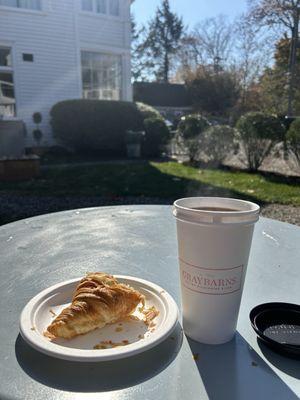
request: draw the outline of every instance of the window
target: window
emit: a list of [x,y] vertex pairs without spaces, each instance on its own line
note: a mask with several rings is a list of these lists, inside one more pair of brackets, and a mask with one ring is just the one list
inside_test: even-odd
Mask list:
[[0,47],[0,115],[5,116],[15,116],[15,100],[14,89],[13,74],[11,58],[11,49],[6,47]]
[[1,5],[3,6],[21,8],[37,10],[41,10],[41,0],[0,0],[0,7]]
[[114,16],[118,16],[119,14],[119,0],[109,0],[109,14]]
[[12,66],[11,61],[11,50],[8,48],[3,47],[1,48],[0,46],[0,67],[10,67]]
[[28,9],[41,10],[41,0],[0,0],[0,5],[10,7],[23,8]]
[[85,11],[93,11],[93,0],[82,0],[82,10]]
[[28,62],[32,62],[34,61],[34,57],[33,54],[27,53],[23,53],[22,55],[23,61]]
[[82,0],[81,2],[81,6],[83,11],[88,11],[100,14],[108,14],[114,16],[118,16],[120,15],[119,4],[119,0]]
[[117,100],[121,100],[122,73],[121,62],[121,56],[117,55],[110,55],[102,53],[98,53],[83,51],[82,54],[82,74],[83,94],[83,98],[90,99]]
[[96,12],[99,13],[106,14],[107,10],[106,9],[106,0],[96,0]]

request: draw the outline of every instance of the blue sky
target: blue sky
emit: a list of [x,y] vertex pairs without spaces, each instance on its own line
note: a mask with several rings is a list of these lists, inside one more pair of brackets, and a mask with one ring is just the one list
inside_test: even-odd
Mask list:
[[[170,0],[171,9],[183,17],[185,25],[192,27],[200,20],[220,14],[224,14],[233,17],[246,10],[246,0]],[[136,22],[139,24],[144,23],[152,17],[157,7],[161,2],[161,0],[135,0],[132,6],[132,10],[135,16]]]

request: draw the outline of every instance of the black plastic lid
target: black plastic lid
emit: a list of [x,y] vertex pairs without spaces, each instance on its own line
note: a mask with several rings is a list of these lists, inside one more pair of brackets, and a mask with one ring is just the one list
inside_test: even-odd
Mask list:
[[266,303],[256,306],[249,314],[252,326],[261,339],[274,350],[283,354],[296,356],[300,356],[300,305],[285,303]]

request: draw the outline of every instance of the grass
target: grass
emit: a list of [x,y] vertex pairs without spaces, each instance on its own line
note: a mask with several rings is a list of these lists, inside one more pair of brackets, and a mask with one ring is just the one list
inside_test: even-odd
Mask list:
[[157,197],[170,200],[181,197],[195,195],[204,195],[236,197],[256,201],[260,203],[276,203],[300,206],[300,185],[296,182],[289,182],[285,179],[238,171],[234,172],[222,170],[204,169],[199,169],[174,162],[117,163],[110,164],[67,166],[58,166],[44,169],[41,178],[27,182],[15,183],[0,183],[0,191],[24,195],[49,196],[96,196],[113,197],[134,196]]

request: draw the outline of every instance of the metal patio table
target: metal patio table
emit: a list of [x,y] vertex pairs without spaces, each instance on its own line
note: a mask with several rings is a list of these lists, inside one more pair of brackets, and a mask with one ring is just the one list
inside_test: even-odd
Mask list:
[[103,363],[78,363],[60,360],[44,355],[28,346],[19,335],[19,318],[21,310],[30,299],[43,289],[62,281],[82,276],[88,271],[102,270],[115,274],[137,276],[154,282],[165,288],[175,299],[180,307],[180,298],[175,221],[171,206],[120,206],[75,210],[41,216],[13,223],[0,227],[0,293],[1,299],[0,322],[0,399],[72,399],[173,400],[226,399],[230,400],[259,399],[283,400],[296,399],[300,396],[300,361],[278,355],[259,342],[249,322],[249,311],[258,304],[265,302],[279,301],[299,303],[299,286],[300,228],[292,225],[262,218],[256,226],[239,317],[238,330],[235,339],[225,345],[213,346],[199,344],[184,337],[179,323],[171,337],[152,349],[131,358]]

